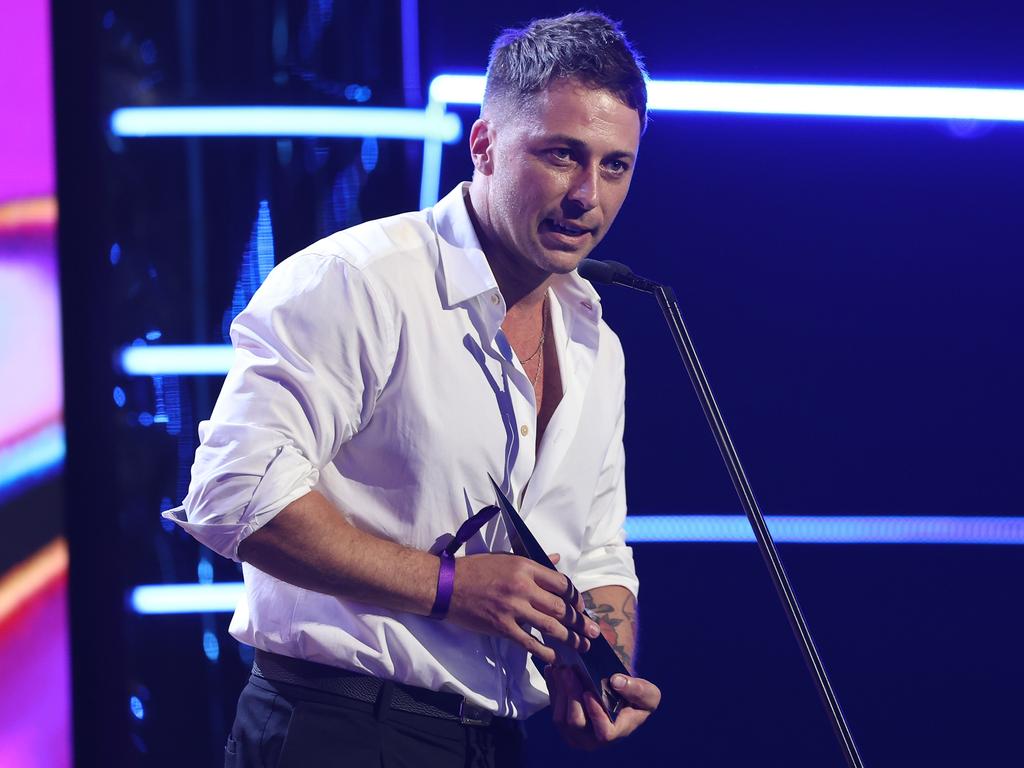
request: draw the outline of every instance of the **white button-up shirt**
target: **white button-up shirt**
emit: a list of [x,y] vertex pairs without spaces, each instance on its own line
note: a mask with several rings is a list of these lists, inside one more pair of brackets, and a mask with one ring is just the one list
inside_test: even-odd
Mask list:
[[[494,503],[488,473],[499,482],[546,551],[561,553],[560,567],[582,591],[611,584],[638,591],[631,553],[624,539],[623,360],[620,342],[601,319],[599,296],[577,273],[555,277],[548,299],[564,394],[536,451],[536,405],[533,387],[501,329],[506,307],[474,231],[460,185],[432,209],[365,223],[322,240],[279,264],[230,327],[236,357],[209,420],[202,422],[190,488],[182,506],[164,513],[210,548],[236,560],[239,544],[290,503],[314,489],[333,502],[352,525],[379,537],[428,551],[482,506]],[[245,596],[231,621],[230,634],[257,648],[432,689],[453,691],[501,716],[525,718],[548,703],[545,683],[519,645],[425,617],[376,607],[296,587],[244,563]],[[503,528],[496,518],[466,545],[466,552],[510,551]]]

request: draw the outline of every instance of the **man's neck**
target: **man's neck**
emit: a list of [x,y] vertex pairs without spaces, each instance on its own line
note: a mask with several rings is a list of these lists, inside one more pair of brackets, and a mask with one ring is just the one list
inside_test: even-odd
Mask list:
[[502,295],[506,303],[506,310],[514,314],[536,312],[540,310],[553,275],[545,272],[508,252],[491,234],[487,221],[488,213],[486,209],[479,211],[473,201],[472,186],[469,193],[464,196],[466,207],[480,244]]

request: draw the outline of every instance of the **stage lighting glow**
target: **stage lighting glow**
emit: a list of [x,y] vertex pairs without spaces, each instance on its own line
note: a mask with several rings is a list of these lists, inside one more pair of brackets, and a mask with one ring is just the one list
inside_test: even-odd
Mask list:
[[319,137],[323,138],[368,137],[443,141],[451,144],[461,137],[461,121],[453,114],[432,114],[425,110],[371,107],[257,106],[213,106],[209,107],[128,107],[115,110],[110,117],[110,130],[118,137],[194,137],[198,136],[273,137]]
[[[652,110],[817,116],[996,121],[1024,122],[1024,89],[957,87],[729,82],[678,80],[650,80],[648,84],[649,106]],[[477,75],[439,75],[430,83],[431,100],[447,104],[480,104],[484,93],[484,77]]]
[[63,463],[66,451],[63,425],[53,424],[18,442],[0,449],[0,499],[5,498],[7,494],[16,492],[23,484],[30,483],[58,469]]
[[203,633],[203,645],[204,653],[210,662],[216,662],[219,660],[220,652],[219,642],[214,632],[208,630]]
[[120,354],[120,366],[124,373],[137,376],[181,375],[223,375],[228,371],[233,361],[234,351],[230,345],[188,345],[134,346],[123,348]]
[[136,587],[131,594],[131,607],[137,614],[166,614],[228,612],[233,611],[244,592],[244,584],[236,582],[222,582],[209,584],[167,584],[147,585]]
[[140,698],[134,695],[130,697],[129,704],[132,715],[138,720],[143,720],[145,716],[144,706]]

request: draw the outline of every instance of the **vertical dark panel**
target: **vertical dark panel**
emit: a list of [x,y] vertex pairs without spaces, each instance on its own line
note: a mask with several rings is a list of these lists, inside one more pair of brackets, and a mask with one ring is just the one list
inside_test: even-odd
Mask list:
[[255,245],[270,251],[270,264],[342,227],[414,207],[416,186],[403,141],[307,138],[117,138],[108,129],[109,114],[118,107],[220,104],[277,105],[401,106],[404,99],[399,2],[361,4],[311,0],[282,0],[246,7],[183,1],[169,4],[108,3],[60,4],[54,9],[59,157],[60,238],[68,426],[68,532],[72,554],[71,580],[76,752],[79,765],[216,765],[251,656],[228,636],[226,614],[138,616],[127,603],[137,584],[239,580],[238,565],[216,557],[160,517],[160,511],[180,502],[187,488],[199,420],[207,417],[220,385],[219,377],[130,376],[119,370],[118,353],[128,345],[223,343],[233,311],[256,288]]
[[77,765],[125,765],[128,760],[122,633],[123,614],[119,501],[115,483],[115,435],[108,408],[113,387],[110,328],[109,262],[103,244],[107,174],[102,150],[104,140],[97,85],[99,10],[92,2],[54,3],[53,23],[58,202],[59,208],[58,243],[62,298],[67,450],[66,472],[66,529],[70,551],[69,585],[71,628],[74,754]]

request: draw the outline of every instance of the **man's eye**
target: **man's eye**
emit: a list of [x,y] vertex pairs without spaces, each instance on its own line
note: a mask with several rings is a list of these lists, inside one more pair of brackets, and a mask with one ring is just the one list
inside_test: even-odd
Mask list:
[[607,163],[607,168],[613,173],[618,174],[622,174],[628,171],[629,167],[628,164],[620,160],[614,160]]
[[571,150],[567,148],[557,148],[550,150],[551,156],[556,159],[562,161],[570,160],[572,156]]

